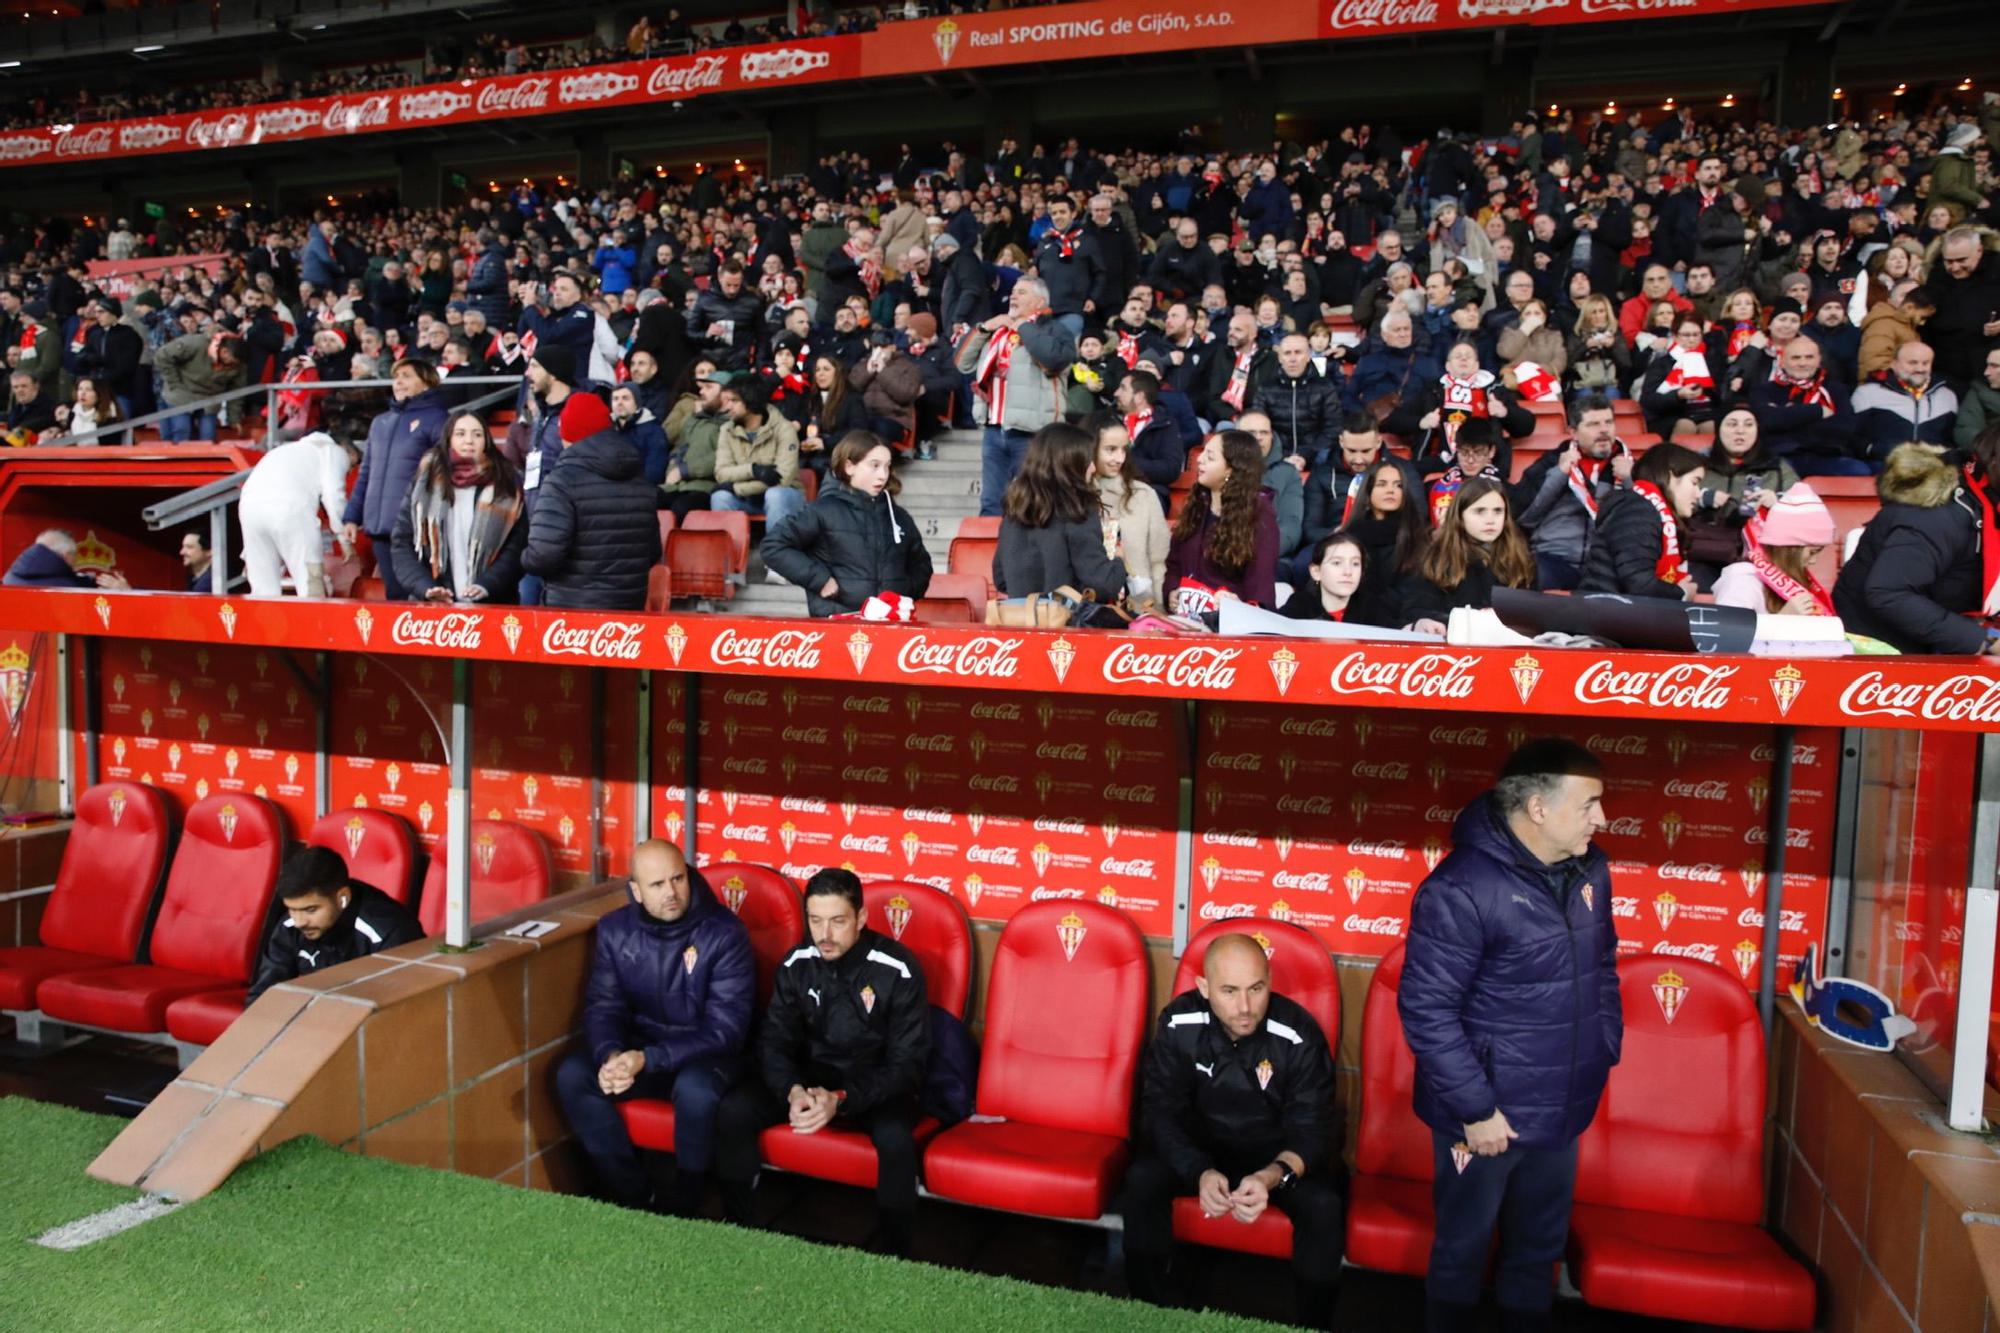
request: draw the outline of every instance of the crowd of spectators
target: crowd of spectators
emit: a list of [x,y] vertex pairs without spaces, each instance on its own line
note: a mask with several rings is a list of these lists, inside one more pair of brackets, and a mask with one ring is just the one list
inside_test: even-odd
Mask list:
[[[112,440],[118,419],[260,381],[392,380],[391,387],[283,395],[279,433],[371,441],[419,393],[433,406],[419,437],[446,452],[445,416],[471,396],[453,377],[524,373],[521,414],[486,451],[518,470],[530,521],[542,478],[564,458],[572,392],[603,400],[607,419],[576,436],[622,433],[658,508],[738,508],[765,516],[771,577],[803,579],[815,613],[856,610],[882,589],[921,591],[930,571],[892,484],[945,428],[984,426],[982,511],[1003,516],[996,582],[1009,597],[1073,587],[1129,611],[1197,615],[1233,598],[1289,614],[1429,630],[1503,586],[1685,599],[1707,592],[1768,612],[1825,613],[1835,602],[1810,571],[1832,532],[1803,478],[1880,473],[1902,445],[1930,444],[1979,499],[2000,396],[2000,273],[1991,151],[2000,116],[1993,96],[1904,118],[1796,129],[1691,114],[1550,119],[1407,143],[1383,125],[1245,155],[1212,151],[1189,129],[1165,152],[1003,141],[982,158],[951,144],[901,146],[882,160],[836,151],[785,181],[731,170],[627,176],[590,189],[526,180],[439,210],[326,208],[308,219],[229,209],[151,227],[53,220],[0,242],[0,326],[16,376],[9,424],[18,442],[87,427]],[[1962,612],[1993,604],[1984,576],[1862,542],[1865,597],[1842,578],[1843,617],[1897,648],[1973,647]],[[210,251],[231,257],[220,274],[178,269],[120,303],[89,287],[92,259]],[[423,453],[401,438],[395,465],[365,455],[362,474],[394,483],[357,531],[389,544]],[[1535,429],[1534,401],[1566,401],[1574,435],[1516,477],[1512,446]],[[1977,507],[1954,487],[1913,522],[1941,522]],[[1944,543],[1977,564],[1990,517]],[[194,413],[167,421],[169,437],[209,434],[216,424]],[[826,504],[870,504],[805,518],[807,471]],[[537,598],[544,550],[508,595]],[[1619,424],[1618,397],[1637,399],[1648,431]],[[838,566],[880,571],[862,588],[827,573]],[[1890,608],[1930,599],[1935,617]]]

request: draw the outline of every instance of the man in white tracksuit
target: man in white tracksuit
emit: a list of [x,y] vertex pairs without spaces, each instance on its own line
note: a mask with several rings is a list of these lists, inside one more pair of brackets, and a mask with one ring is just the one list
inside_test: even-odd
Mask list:
[[319,511],[323,508],[337,539],[346,502],[346,480],[355,451],[323,432],[312,432],[296,441],[273,448],[254,466],[242,489],[238,505],[244,541],[243,558],[252,596],[282,596],[282,576],[288,571],[299,596],[327,596]]

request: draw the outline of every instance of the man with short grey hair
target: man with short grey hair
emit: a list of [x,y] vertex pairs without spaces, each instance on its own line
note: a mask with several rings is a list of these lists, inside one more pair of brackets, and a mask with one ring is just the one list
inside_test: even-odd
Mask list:
[[1397,1009],[1416,1064],[1413,1110],[1432,1129],[1436,1231],[1427,1271],[1427,1329],[1474,1329],[1495,1226],[1501,1224],[1494,1283],[1504,1328],[1547,1328],[1553,1297],[1551,1274],[1564,1254],[1580,1136],[1593,1119],[1611,1068],[1619,1058],[1623,1032],[1609,862],[1591,839],[1605,827],[1603,766],[1587,749],[1569,739],[1541,738],[1522,745],[1506,761],[1493,790],[1474,799],[1454,821],[1453,850],[1425,879],[1413,900]]
[[1067,326],[1050,312],[1048,288],[1039,278],[1021,277],[1011,290],[1007,312],[988,319],[974,328],[959,349],[955,363],[987,405],[982,461],[981,516],[999,516],[1004,491],[1024,460],[1029,438],[1044,426],[1064,419],[1060,377],[1076,359],[1076,340]]
[[77,541],[68,531],[53,528],[42,531],[10,566],[1,582],[10,587],[67,588],[89,588],[101,586],[125,586],[121,580],[115,584],[104,583],[100,577],[80,573],[72,566],[77,554]]

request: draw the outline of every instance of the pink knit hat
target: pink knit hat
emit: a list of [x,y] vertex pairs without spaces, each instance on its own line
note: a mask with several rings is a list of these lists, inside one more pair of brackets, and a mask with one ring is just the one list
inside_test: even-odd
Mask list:
[[1824,546],[1832,544],[1836,537],[1835,523],[1830,512],[1810,487],[1801,481],[1783,493],[1776,504],[1766,512],[1761,540],[1765,546]]

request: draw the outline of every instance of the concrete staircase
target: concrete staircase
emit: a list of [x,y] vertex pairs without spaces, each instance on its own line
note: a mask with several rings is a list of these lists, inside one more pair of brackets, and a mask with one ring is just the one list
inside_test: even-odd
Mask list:
[[[901,462],[896,470],[902,487],[898,502],[916,522],[937,571],[947,569],[949,544],[961,519],[978,513],[981,486],[980,459],[982,433],[978,430],[946,431],[935,439],[936,459]],[[736,614],[802,617],[806,615],[805,591],[791,585],[766,584],[764,565],[753,547],[748,582],[732,600],[715,608]]]

